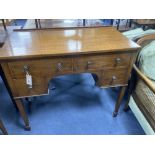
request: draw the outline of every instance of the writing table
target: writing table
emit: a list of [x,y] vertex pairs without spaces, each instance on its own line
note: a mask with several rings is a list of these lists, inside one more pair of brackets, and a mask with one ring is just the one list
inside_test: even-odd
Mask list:
[[98,28],[79,28],[61,29],[33,30],[17,32],[14,32],[9,36],[4,45],[0,50],[0,62],[7,82],[12,94],[14,100],[17,106],[24,121],[26,129],[30,129],[30,124],[22,103],[21,99],[23,98],[48,94],[48,84],[50,80],[54,77],[59,75],[83,73],[92,73],[94,76],[97,84],[101,87],[116,87],[121,86],[121,90],[115,105],[113,116],[116,116],[128,82],[137,51],[140,47],[135,43],[124,36],[113,27],[100,27]]

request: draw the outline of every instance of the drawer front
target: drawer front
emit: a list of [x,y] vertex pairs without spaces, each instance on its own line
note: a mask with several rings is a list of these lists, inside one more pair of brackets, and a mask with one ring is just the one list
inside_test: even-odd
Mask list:
[[103,55],[99,54],[101,55],[90,55],[84,56],[84,55],[77,58],[76,64],[76,68],[78,71],[82,71],[97,70],[102,70],[104,68],[109,68],[118,67],[116,66],[121,67],[121,66],[123,67],[127,67],[129,64],[131,56],[130,54],[113,54]]
[[112,86],[119,85],[123,85],[127,84],[127,78],[126,76],[127,68],[115,68],[117,69],[112,69],[104,70],[102,76],[102,86]]
[[28,88],[30,87],[26,84],[26,80],[25,78],[17,79],[13,79],[14,84],[18,95],[15,97],[29,96],[38,95],[47,94],[48,92],[48,82],[47,84],[45,78],[35,77],[33,77],[32,80],[32,88]]
[[56,74],[57,75],[65,73],[72,72],[73,69],[72,58],[59,58],[57,59],[49,59],[35,60],[12,62],[8,63],[9,68],[11,73],[11,76],[14,78],[24,78],[25,76],[24,68],[26,67],[30,75],[31,74],[33,76],[37,75],[37,76],[54,75]]

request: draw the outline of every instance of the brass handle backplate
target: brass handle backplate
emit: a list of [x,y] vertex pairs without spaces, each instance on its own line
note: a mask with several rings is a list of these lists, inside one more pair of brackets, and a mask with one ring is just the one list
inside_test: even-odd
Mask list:
[[63,66],[62,63],[58,63],[57,65],[57,69],[58,71],[62,71]]
[[116,58],[116,65],[118,65],[121,61],[121,59],[120,58]]
[[92,61],[88,61],[87,64],[87,69],[89,69],[90,65],[94,64],[93,63]]
[[112,81],[116,81],[117,80],[116,76],[112,76]]

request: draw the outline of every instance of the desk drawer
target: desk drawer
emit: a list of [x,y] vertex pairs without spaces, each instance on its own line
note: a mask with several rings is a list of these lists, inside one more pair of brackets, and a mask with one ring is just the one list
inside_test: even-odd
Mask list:
[[130,54],[111,54],[105,55],[97,54],[99,55],[80,56],[81,57],[77,58],[76,65],[76,69],[81,71],[98,70],[102,70],[103,68],[107,68],[120,66],[127,67],[129,64],[131,56]]
[[38,95],[47,94],[48,92],[48,82],[47,84],[45,78],[35,77],[33,77],[32,80],[32,88],[29,88],[27,84],[26,85],[26,80],[25,78],[17,79],[13,79],[14,83],[18,96],[15,97],[19,97],[28,96]]
[[109,86],[122,85],[127,84],[127,80],[126,76],[127,68],[117,68],[115,69],[111,69],[105,70],[103,71],[102,80],[102,85],[105,86]]
[[73,69],[72,58],[58,58],[54,59],[55,58],[51,59],[47,59],[35,60],[12,62],[8,63],[9,68],[11,73],[11,76],[14,78],[20,78],[25,77],[24,67],[25,65],[28,69],[29,74],[31,74],[33,76],[39,76],[52,75],[65,73],[70,72],[72,72]]

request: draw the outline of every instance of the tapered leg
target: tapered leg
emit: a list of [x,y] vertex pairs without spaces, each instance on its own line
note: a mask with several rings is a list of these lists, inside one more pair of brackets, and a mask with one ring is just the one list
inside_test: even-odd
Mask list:
[[86,19],[83,19],[83,26],[86,26]]
[[123,86],[120,91],[117,101],[115,105],[115,108],[113,113],[113,117],[116,117],[118,113],[119,108],[123,97],[125,93],[126,87],[127,86]]
[[3,19],[1,19],[3,26],[5,31],[7,31],[6,24],[5,25],[5,20]]
[[129,19],[129,26],[131,29],[132,25],[132,19]]
[[42,28],[41,25],[40,19],[38,19],[38,23],[40,30]]
[[38,27],[38,22],[36,18],[35,21],[36,29],[38,29],[39,25]]
[[120,24],[120,19],[118,19],[117,28],[118,31]]
[[2,132],[4,135],[8,135],[8,133],[6,129],[3,124],[2,120],[0,118],[0,128]]
[[98,81],[99,80],[97,75],[96,74],[92,74],[93,78],[95,82],[95,85],[97,85]]
[[27,130],[31,130],[31,127],[30,127],[28,118],[24,108],[23,104],[20,99],[16,99],[15,101],[21,115],[24,121],[25,125],[25,129]]

